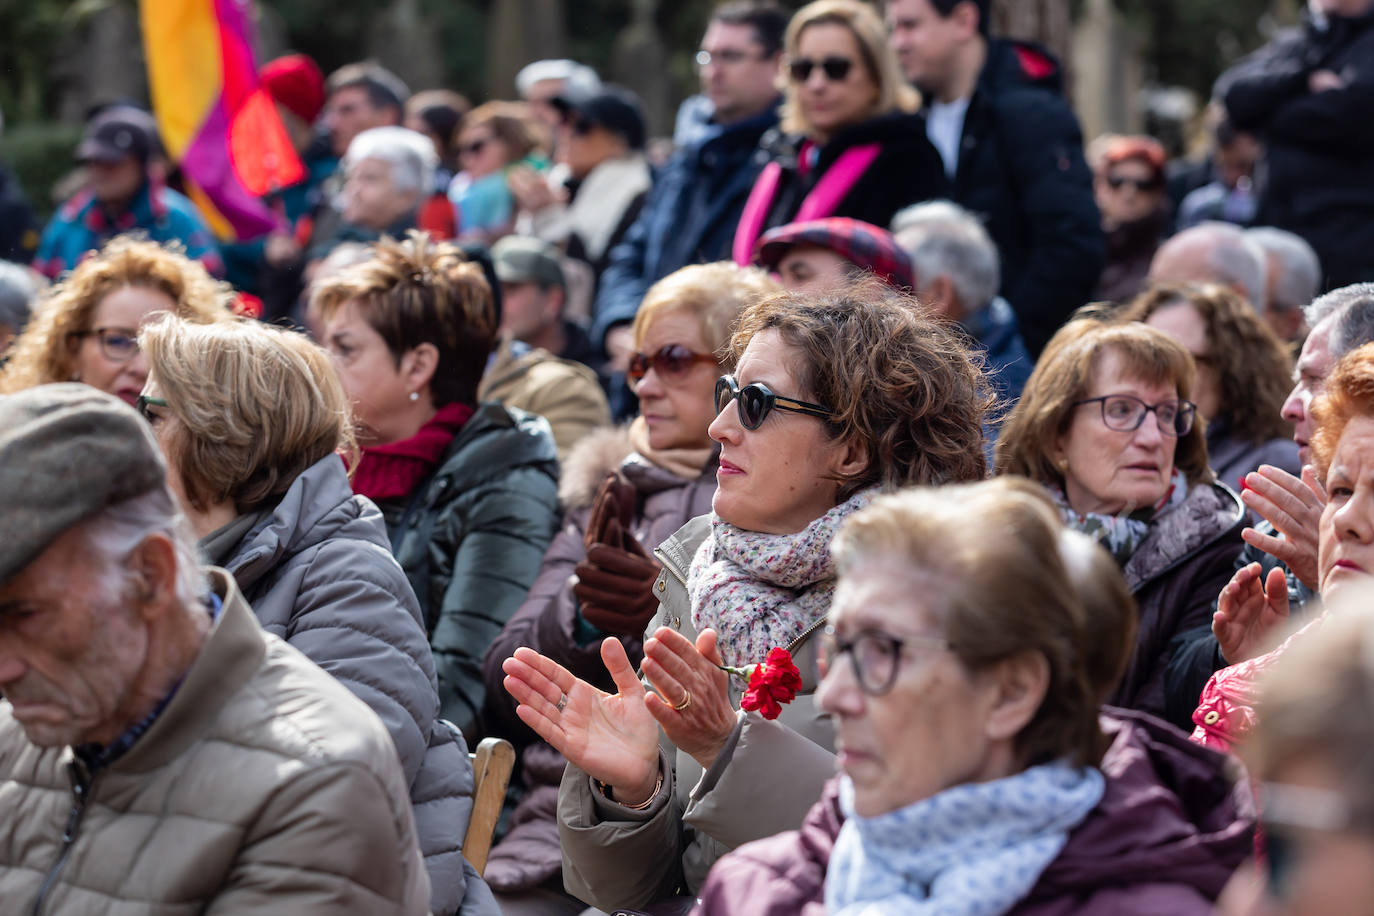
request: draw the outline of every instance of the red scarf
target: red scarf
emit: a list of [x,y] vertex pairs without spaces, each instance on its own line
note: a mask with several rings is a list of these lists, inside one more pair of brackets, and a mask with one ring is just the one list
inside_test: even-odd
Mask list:
[[378,502],[407,498],[423,480],[431,474],[454,438],[474,412],[474,408],[460,403],[451,403],[439,409],[431,419],[423,425],[413,437],[395,442],[369,446],[363,449],[352,482],[354,492]]

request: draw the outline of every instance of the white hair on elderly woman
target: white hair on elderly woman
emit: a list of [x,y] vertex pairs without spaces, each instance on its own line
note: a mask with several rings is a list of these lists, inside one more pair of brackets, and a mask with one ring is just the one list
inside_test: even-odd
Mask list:
[[399,126],[382,126],[363,131],[356,135],[349,145],[345,158],[346,168],[368,159],[383,161],[391,166],[392,181],[397,190],[402,192],[430,188],[433,184],[433,174],[439,160],[431,140],[419,133]]
[[917,296],[925,292],[934,280],[942,276],[948,277],[965,310],[975,312],[991,303],[998,291],[1001,280],[999,256],[995,245],[982,223],[973,213],[950,201],[932,201],[910,206],[897,213],[892,222],[892,230],[900,246],[911,258],[917,281]]

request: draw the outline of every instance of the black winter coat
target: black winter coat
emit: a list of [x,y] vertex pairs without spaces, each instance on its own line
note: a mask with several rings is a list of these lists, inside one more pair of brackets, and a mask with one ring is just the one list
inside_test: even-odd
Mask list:
[[1139,609],[1135,648],[1121,683],[1108,701],[1112,705],[1139,710],[1158,716],[1165,715],[1165,675],[1178,634],[1209,622],[1216,596],[1231,577],[1234,559],[1244,545],[1240,533],[1246,522],[1245,511],[1236,493],[1219,484],[1193,484],[1181,505],[1171,508],[1152,521],[1149,532],[1122,569]]
[[[1258,222],[1292,231],[1308,241],[1320,257],[1327,289],[1374,279],[1374,178],[1374,57],[1374,11],[1357,18],[1330,17],[1324,28],[1306,11],[1302,26],[1287,31],[1224,73],[1213,94],[1223,100],[1234,126],[1259,133],[1265,143],[1266,159],[1260,174],[1261,204]],[[1346,81],[1345,87],[1313,93],[1308,87],[1311,73],[1324,70],[1335,72]]]
[[1079,122],[1062,94],[1062,72],[1057,61],[1037,45],[994,39],[965,118],[952,199],[982,217],[1001,255],[1002,293],[1017,314],[1023,337],[1033,356],[1037,355],[1070,313],[1090,299],[1105,263],[1105,242],[1092,189],[1092,178],[1082,152],[1083,142]]
[[383,504],[392,548],[418,598],[434,656],[441,714],[469,736],[476,734],[484,697],[481,657],[525,597],[538,572],[544,552],[557,529],[557,456],[550,428],[542,417],[484,402],[458,432],[431,479],[418,486],[405,505]]
[[770,161],[778,162],[784,173],[763,228],[767,229],[792,222],[806,196],[841,154],[853,147],[874,143],[881,143],[881,152],[844,196],[831,216],[851,217],[887,229],[894,215],[908,205],[948,195],[949,189],[941,159],[927,138],[924,116],[893,111],[837,132],[820,150],[815,167],[802,174],[797,159],[805,137],[773,131],[763,136],[756,164],[761,168]]

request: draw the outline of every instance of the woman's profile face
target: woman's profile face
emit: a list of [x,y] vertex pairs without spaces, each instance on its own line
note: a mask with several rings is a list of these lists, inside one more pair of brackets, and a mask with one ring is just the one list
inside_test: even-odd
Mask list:
[[1319,531],[1319,589],[1323,598],[1329,601],[1344,591],[1354,595],[1368,595],[1374,584],[1374,492],[1374,416],[1356,416],[1349,420],[1338,442],[1324,482],[1328,498],[1322,513]]
[[154,314],[176,310],[178,304],[162,290],[139,286],[123,286],[105,295],[92,312],[90,325],[76,341],[74,379],[116,396],[132,406],[141,393],[148,376],[147,359],[136,344],[139,328]]
[[[713,396],[715,383],[722,370],[718,363],[692,362],[679,371],[664,363],[653,364],[635,387],[642,416],[648,428],[650,445],[655,449],[709,448],[712,443],[707,431],[715,415]],[[650,322],[638,344],[637,351],[651,358],[665,349],[676,346],[684,347],[694,354],[712,354],[712,348],[705,339],[700,320],[691,312],[678,310],[661,313]]]
[[[1067,463],[1063,471],[1065,493],[1071,508],[1080,514],[1097,513],[1112,515],[1155,505],[1166,495],[1173,474],[1177,437],[1165,433],[1156,413],[1146,413],[1138,428],[1126,431],[1109,428],[1104,421],[1103,402],[1092,400],[1071,409],[1069,428],[1057,441],[1059,460]],[[1123,395],[1152,406],[1179,400],[1177,389],[1170,383],[1146,383],[1125,372],[1119,354],[1109,348],[1101,357],[1084,400]]]
[[[839,644],[854,642],[855,650],[826,657],[817,705],[833,718],[839,766],[853,781],[856,812],[869,818],[905,807],[955,785],[995,777],[988,768],[995,755],[985,727],[995,702],[996,688],[988,677],[971,674],[941,640],[943,636],[937,603],[942,590],[936,577],[891,558],[879,557],[860,562],[839,580],[829,618]],[[876,697],[862,688],[855,667],[855,658],[864,669],[865,684],[882,683],[891,672],[891,688]],[[880,649],[889,636],[905,643],[891,656]]]
[[[805,80],[794,79],[797,100],[806,122],[811,125],[813,133],[827,138],[843,128],[860,123],[871,116],[879,94],[879,88],[868,72],[858,41],[849,29],[837,23],[822,23],[806,27],[798,37],[796,56],[790,61],[794,68],[799,62],[809,61],[812,65]],[[842,78],[834,79],[836,67],[846,70]]]
[[335,358],[343,386],[352,403],[360,444],[388,443],[404,437],[395,425],[398,415],[405,413],[409,398],[406,380],[381,335],[370,326],[355,302],[349,300],[338,309],[325,325],[325,346]]
[[[733,399],[719,412],[709,426],[710,437],[721,444],[717,491],[713,499],[713,510],[723,520],[745,530],[776,534],[797,533],[836,505],[839,488],[835,475],[845,466],[847,449],[843,441],[829,438],[824,420],[810,415],[774,409],[756,430],[745,429],[739,420],[738,399]],[[763,383],[776,395],[815,403],[811,393],[802,390],[793,369],[802,362],[802,354],[786,343],[779,332],[771,328],[756,334],[745,349],[734,374],[741,388],[756,382]]]

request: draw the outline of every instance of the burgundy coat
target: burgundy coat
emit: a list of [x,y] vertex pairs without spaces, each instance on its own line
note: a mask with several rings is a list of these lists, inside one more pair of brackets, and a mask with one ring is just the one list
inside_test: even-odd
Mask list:
[[[1046,869],[1029,895],[1010,911],[1017,916],[1138,916],[1211,914],[1212,904],[1234,871],[1252,852],[1254,813],[1248,787],[1227,757],[1190,743],[1181,732],[1141,713],[1106,707],[1101,722],[1111,744],[1100,765],[1107,782],[1103,800],[1073,832],[1062,852]],[[718,861],[704,887],[696,913],[708,916],[735,914],[754,916],[823,916],[825,868],[844,818],[838,803],[838,780],[833,780],[799,829],[745,845]]]

